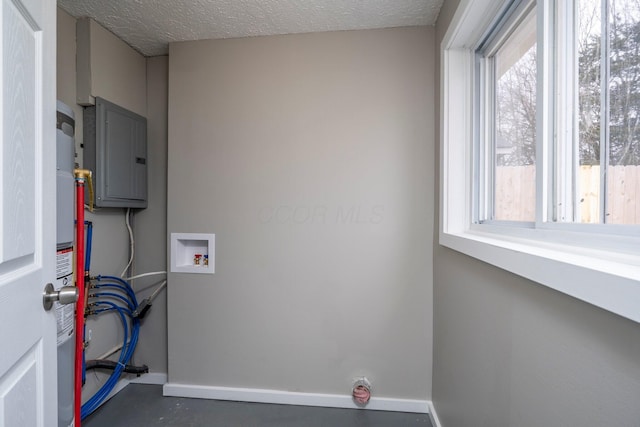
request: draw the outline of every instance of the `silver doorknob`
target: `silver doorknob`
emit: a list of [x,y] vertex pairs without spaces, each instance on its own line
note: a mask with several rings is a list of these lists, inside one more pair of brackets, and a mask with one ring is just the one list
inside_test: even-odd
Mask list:
[[63,305],[75,303],[78,299],[78,295],[79,295],[77,287],[70,286],[66,286],[62,287],[59,291],[55,291],[53,285],[49,282],[45,287],[43,295],[43,305],[45,310],[47,311],[51,309],[53,305],[53,302],[58,301],[59,304]]

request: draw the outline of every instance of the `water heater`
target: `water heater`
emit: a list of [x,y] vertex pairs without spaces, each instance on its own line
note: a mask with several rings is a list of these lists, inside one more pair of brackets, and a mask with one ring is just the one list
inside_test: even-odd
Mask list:
[[[57,159],[56,163],[57,175],[57,191],[56,195],[57,207],[57,222],[56,291],[65,286],[73,286],[73,272],[74,210],[74,166],[75,154],[74,139],[75,119],[72,109],[58,100],[57,105]],[[74,425],[73,395],[74,375],[74,316],[75,304],[62,305],[55,304],[57,323],[58,383],[58,427],[69,427]]]

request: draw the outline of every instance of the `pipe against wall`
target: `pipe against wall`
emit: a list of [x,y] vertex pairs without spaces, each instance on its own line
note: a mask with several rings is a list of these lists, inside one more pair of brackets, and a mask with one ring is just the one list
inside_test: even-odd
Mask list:
[[82,357],[84,349],[84,337],[82,332],[84,328],[85,300],[84,254],[84,195],[85,179],[90,172],[85,170],[75,170],[76,194],[76,268],[75,272],[76,278],[76,283],[79,293],[76,309],[75,348],[74,379],[74,419],[76,427],[80,427],[81,423],[82,369]]

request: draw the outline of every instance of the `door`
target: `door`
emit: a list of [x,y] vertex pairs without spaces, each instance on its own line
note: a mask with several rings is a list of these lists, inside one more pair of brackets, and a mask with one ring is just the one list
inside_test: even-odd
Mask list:
[[0,122],[1,126],[0,165],[0,344],[0,427],[53,426],[57,424],[56,368],[56,328],[54,311],[44,311],[42,297],[45,283],[55,283],[55,232],[56,228],[55,179],[55,49],[56,5],[54,0],[0,0],[0,28],[2,52],[0,67]]

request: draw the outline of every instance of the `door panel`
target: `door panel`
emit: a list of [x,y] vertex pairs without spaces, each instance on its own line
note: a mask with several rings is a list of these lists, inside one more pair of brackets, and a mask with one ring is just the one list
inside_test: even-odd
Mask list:
[[42,302],[43,289],[47,282],[55,283],[56,226],[55,149],[55,0],[0,0],[0,30],[2,53],[0,64],[0,139],[0,233],[2,240],[0,247],[0,359],[0,426],[53,426],[57,425],[56,366],[56,327],[54,309],[45,313]]
[[42,356],[40,342],[35,347],[28,351],[19,362],[14,365],[0,382],[0,425],[7,426],[33,426],[38,425],[38,420],[45,418],[41,408],[37,401],[42,398],[42,392],[41,383],[38,379]]
[[11,0],[2,0],[3,76],[3,141],[12,141],[8,144],[3,144],[3,179],[2,189],[4,200],[2,212],[2,225],[3,247],[1,260],[6,261],[34,254],[35,230],[34,223],[36,178],[34,161],[36,134],[36,113],[39,108],[36,89],[42,85],[37,71],[38,59],[41,55],[40,32],[30,15]]

